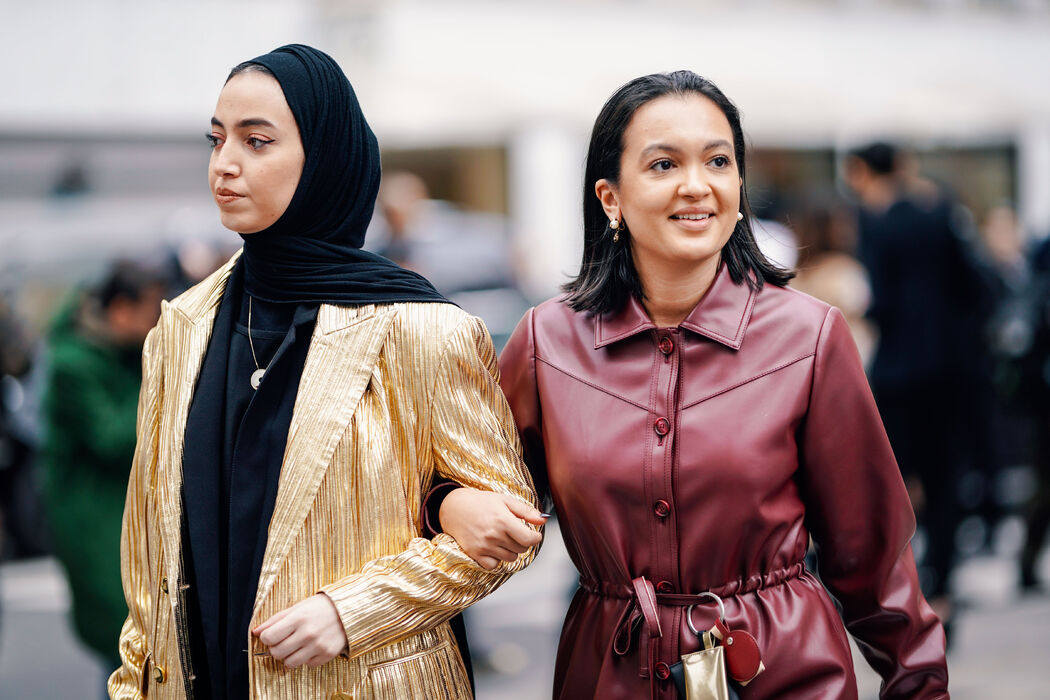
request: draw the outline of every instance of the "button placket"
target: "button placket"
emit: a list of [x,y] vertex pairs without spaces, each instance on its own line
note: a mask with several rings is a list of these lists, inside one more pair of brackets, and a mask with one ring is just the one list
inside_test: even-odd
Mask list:
[[[655,360],[653,366],[655,375],[651,400],[651,428],[656,438],[651,455],[653,469],[649,474],[652,479],[647,486],[652,512],[651,520],[654,538],[653,558],[650,572],[656,594],[673,594],[677,589],[676,525],[672,516],[673,505],[672,482],[677,450],[675,434],[677,415],[679,364],[681,356],[678,345],[681,339],[676,329],[659,329],[653,336]],[[672,634],[658,641],[657,658],[677,658],[678,648],[677,638]],[[671,676],[667,663],[655,663],[652,670],[655,677],[664,681]]]

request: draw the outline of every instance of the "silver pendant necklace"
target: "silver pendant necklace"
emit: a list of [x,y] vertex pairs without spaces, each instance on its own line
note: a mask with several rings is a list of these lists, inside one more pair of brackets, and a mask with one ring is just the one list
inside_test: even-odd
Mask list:
[[249,342],[253,360],[257,369],[251,375],[250,380],[250,384],[253,390],[258,390],[267,368],[261,367],[258,362],[252,338],[251,332],[252,298],[249,294],[248,332]]

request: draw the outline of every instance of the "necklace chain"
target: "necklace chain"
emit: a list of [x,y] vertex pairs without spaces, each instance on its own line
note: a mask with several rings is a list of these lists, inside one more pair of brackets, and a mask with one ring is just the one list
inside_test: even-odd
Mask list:
[[254,347],[251,331],[252,303],[252,298],[249,294],[248,327],[248,333],[249,343],[253,359],[256,369],[252,374],[250,378],[250,386],[257,391],[266,372],[266,368],[260,367]]
[[249,294],[248,326],[248,335],[250,347],[254,363],[258,371],[261,368],[258,362],[252,338],[251,329],[252,307],[252,298]]

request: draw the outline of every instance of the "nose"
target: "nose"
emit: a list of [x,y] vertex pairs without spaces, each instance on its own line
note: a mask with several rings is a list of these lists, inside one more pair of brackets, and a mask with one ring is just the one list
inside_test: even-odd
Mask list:
[[680,172],[682,173],[682,178],[679,184],[679,195],[685,198],[700,199],[712,191],[709,181],[702,165],[683,167]]
[[235,177],[239,175],[240,171],[240,165],[235,153],[235,149],[228,144],[224,144],[221,146],[213,149],[211,157],[211,166],[213,173],[216,177]]

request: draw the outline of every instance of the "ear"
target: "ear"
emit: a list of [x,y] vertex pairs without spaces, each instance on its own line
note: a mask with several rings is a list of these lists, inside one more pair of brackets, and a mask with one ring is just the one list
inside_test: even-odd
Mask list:
[[618,199],[618,195],[614,184],[603,178],[599,180],[595,183],[595,193],[602,205],[608,219],[612,220],[614,219],[619,220],[622,218]]

